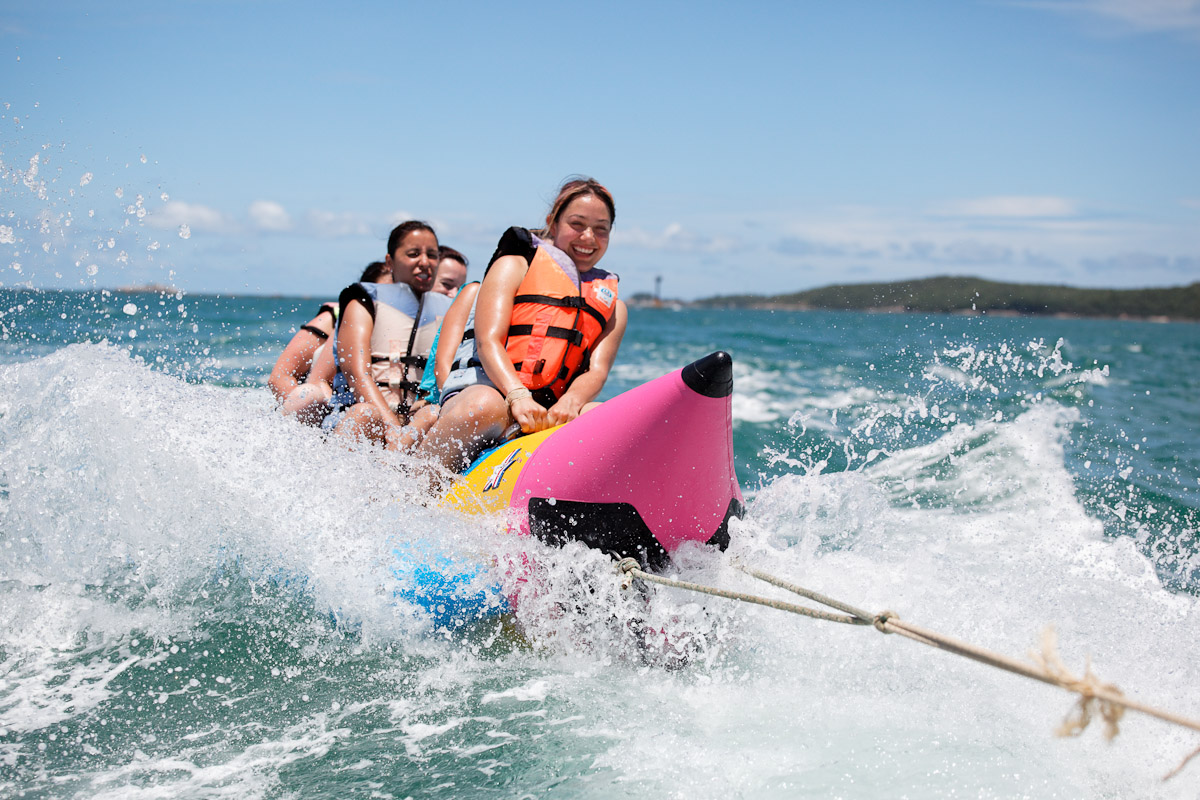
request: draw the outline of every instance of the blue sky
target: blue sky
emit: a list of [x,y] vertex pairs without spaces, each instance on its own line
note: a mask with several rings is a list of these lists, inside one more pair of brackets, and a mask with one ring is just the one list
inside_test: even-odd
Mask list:
[[332,296],[382,253],[389,227],[410,216],[433,222],[442,242],[467,252],[476,278],[504,227],[538,224],[560,180],[574,173],[594,175],[614,191],[618,213],[605,266],[621,274],[623,292],[651,291],[659,274],[666,296],[689,298],[731,293],[779,293],[826,285],[945,275],[1102,287],[1173,286],[1200,280],[1200,0],[813,2],[404,3],[218,2],[0,2],[0,286],[68,287],[168,283],[186,290]]

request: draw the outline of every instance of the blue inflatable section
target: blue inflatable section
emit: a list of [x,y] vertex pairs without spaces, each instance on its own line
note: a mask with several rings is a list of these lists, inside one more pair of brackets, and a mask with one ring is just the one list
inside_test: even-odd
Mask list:
[[392,596],[420,609],[431,617],[436,627],[454,630],[470,623],[509,612],[510,607],[497,578],[490,569],[478,560],[452,553],[425,542],[411,542],[395,546],[393,552],[397,563],[391,570],[399,583]]

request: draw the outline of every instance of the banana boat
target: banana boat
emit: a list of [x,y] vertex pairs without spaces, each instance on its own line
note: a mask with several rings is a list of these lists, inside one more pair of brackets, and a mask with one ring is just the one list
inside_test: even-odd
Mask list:
[[[533,536],[553,546],[575,540],[619,558],[633,557],[651,572],[669,567],[671,554],[687,542],[698,542],[724,550],[729,542],[729,521],[744,514],[744,501],[735,472],[732,439],[732,359],[726,352],[717,352],[610,399],[564,425],[517,438],[483,453],[453,486],[442,503],[466,514],[504,514],[511,533]],[[511,608],[487,564],[442,552],[426,542],[395,548],[396,597],[432,616],[436,626],[453,628]]]

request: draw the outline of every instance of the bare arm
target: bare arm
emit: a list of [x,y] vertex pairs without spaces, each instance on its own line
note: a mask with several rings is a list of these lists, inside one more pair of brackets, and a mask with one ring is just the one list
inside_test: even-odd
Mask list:
[[462,287],[443,319],[435,359],[435,380],[439,389],[443,386],[450,372],[458,348],[462,341],[468,317],[479,292],[480,284],[472,283]]
[[563,424],[577,417],[585,404],[595,399],[603,388],[620,346],[627,324],[627,310],[623,301],[617,300],[614,312],[593,348],[587,371],[575,377],[564,394],[547,412],[547,427]]
[[[315,334],[302,328],[294,335],[277,360],[268,380],[268,384],[277,399],[281,399],[306,378],[310,371],[314,354],[324,340]],[[307,323],[307,327],[312,327],[324,332],[328,335],[332,334],[332,325],[328,314],[322,313]]]
[[[513,299],[530,265],[522,256],[502,256],[491,265],[480,288],[476,308],[476,349],[487,375],[498,388],[501,394],[506,396],[523,385],[508,356],[505,345],[512,315]],[[526,433],[541,430],[545,427],[546,410],[530,397],[513,402],[509,412]]]
[[313,383],[322,382],[332,385],[336,372],[336,366],[333,354],[334,347],[332,341],[325,347],[320,349],[305,380],[305,383]]
[[384,421],[397,425],[403,424],[388,404],[370,372],[370,341],[373,330],[374,320],[366,306],[360,300],[352,300],[345,309],[338,329],[337,346],[341,369],[357,401],[372,404],[381,414]]

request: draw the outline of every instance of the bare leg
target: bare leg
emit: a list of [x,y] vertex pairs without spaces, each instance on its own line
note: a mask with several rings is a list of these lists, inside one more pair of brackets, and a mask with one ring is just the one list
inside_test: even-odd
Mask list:
[[417,446],[416,455],[435,461],[450,471],[462,472],[489,441],[499,441],[505,428],[511,421],[506,402],[497,390],[489,386],[477,385],[468,387],[450,399],[443,407],[439,418],[423,441]]
[[427,404],[418,409],[413,415],[408,425],[400,429],[390,428],[388,432],[388,449],[394,449],[403,452],[411,451],[437,421],[440,413],[440,406],[432,404]]
[[334,429],[337,435],[351,438],[364,439],[377,444],[385,444],[387,425],[378,410],[371,403],[361,402],[350,407]]
[[289,392],[282,403],[281,410],[284,415],[295,415],[300,422],[309,425],[319,425],[329,411],[328,402],[332,396],[332,390],[328,384],[323,381],[300,384]]

